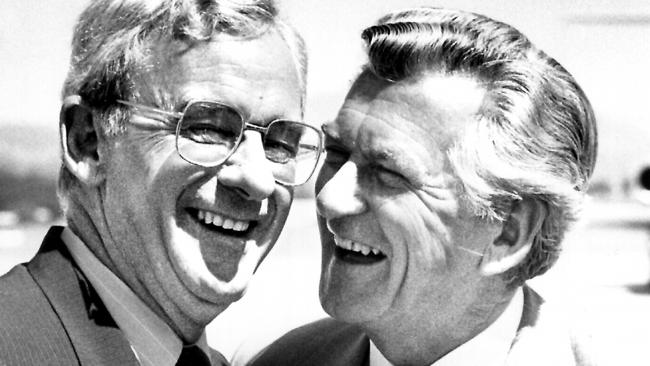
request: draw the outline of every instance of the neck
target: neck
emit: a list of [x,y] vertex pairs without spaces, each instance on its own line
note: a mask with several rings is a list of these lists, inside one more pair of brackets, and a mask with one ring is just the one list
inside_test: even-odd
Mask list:
[[[397,313],[378,321],[361,324],[366,333],[381,352],[392,364],[402,366],[410,366],[431,365],[448,353],[476,336],[497,320],[507,307],[515,292],[501,287],[501,292],[487,294],[492,291],[484,290],[476,297],[476,301],[465,304],[460,304],[450,301],[448,306],[436,307],[431,304],[421,304],[428,305],[426,310],[420,312],[421,316],[412,316],[406,317]],[[414,319],[406,323],[404,319]]]
[[123,278],[121,274],[117,269],[108,252],[105,247],[103,238],[107,233],[106,227],[103,220],[99,220],[91,214],[92,210],[88,210],[85,206],[72,201],[68,206],[65,213],[68,227],[77,235],[90,251],[97,257],[99,261],[118,277]]
[[[198,322],[180,309],[170,297],[166,296],[158,301],[140,281],[125,281],[125,278],[138,278],[132,273],[125,273],[130,268],[119,268],[112,259],[114,255],[122,255],[118,253],[110,253],[105,244],[105,240],[111,240],[111,235],[104,217],[102,207],[92,200],[82,200],[88,204],[82,204],[75,200],[69,200],[66,212],[67,226],[83,241],[86,246],[98,259],[104,265],[129,287],[134,293],[186,343],[194,343],[199,340],[207,324]],[[98,193],[96,201],[100,200]]]

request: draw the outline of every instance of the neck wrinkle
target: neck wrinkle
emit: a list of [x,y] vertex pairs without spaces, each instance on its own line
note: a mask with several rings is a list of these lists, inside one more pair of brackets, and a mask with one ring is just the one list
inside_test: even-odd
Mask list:
[[80,189],[70,193],[65,214],[68,227],[81,239],[88,248],[99,260],[103,264],[121,280],[158,316],[179,336],[183,342],[190,344],[197,343],[204,331],[206,326],[184,313],[167,294],[165,301],[168,306],[164,308],[150,293],[146,286],[139,281],[133,284],[124,281],[125,276],[114,263],[105,245],[105,238],[114,242],[104,214],[103,196],[100,186],[91,192]]
[[[92,212],[103,212],[99,209],[93,210],[81,202],[86,201],[70,198],[65,214],[68,227],[81,239],[88,248],[100,261],[104,265],[120,278],[123,277],[117,269],[106,249],[103,238],[109,234],[105,220],[94,216]],[[100,206],[94,205],[90,204],[90,206]]]
[[101,188],[98,187],[91,192],[80,189],[70,193],[65,214],[68,227],[75,233],[98,260],[120,279],[146,304],[180,336],[194,334],[189,331],[185,333],[180,330],[163,309],[154,299],[144,285],[139,282],[132,284],[124,281],[125,276],[114,263],[105,245],[105,240],[113,240],[103,210]]
[[455,306],[465,308],[457,314],[441,314],[435,311],[426,312],[430,317],[423,317],[415,324],[407,324],[397,319],[362,324],[361,326],[372,341],[381,352],[394,366],[412,366],[431,365],[445,355],[471,339],[483,331],[496,321],[506,309],[516,292],[498,284],[496,280],[488,281],[492,284],[481,287],[473,302],[465,306]]

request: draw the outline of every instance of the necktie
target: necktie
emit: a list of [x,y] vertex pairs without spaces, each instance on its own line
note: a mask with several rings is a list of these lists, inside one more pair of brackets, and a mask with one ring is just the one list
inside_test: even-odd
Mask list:
[[212,366],[209,357],[199,347],[195,345],[190,346],[184,346],[182,350],[181,354],[175,366]]

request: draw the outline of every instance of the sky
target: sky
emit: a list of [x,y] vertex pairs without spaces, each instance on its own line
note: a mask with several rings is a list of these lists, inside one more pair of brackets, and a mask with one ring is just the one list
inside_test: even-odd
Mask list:
[[[388,11],[409,7],[425,5],[446,6],[485,14],[515,26],[572,72],[589,96],[599,118],[601,133],[601,165],[624,172],[636,169],[639,164],[650,164],[650,144],[645,143],[650,136],[650,122],[647,111],[649,102],[650,68],[646,67],[650,59],[650,3],[646,0],[495,0],[445,0],[441,1],[389,0],[374,1],[366,0],[279,0],[282,15],[297,28],[306,40],[310,58],[310,69],[308,89],[307,119],[317,124],[334,116],[363,59],[360,31]],[[67,69],[73,24],[88,0],[49,1],[45,0],[0,0],[0,128],[18,123],[46,126],[55,130],[58,118],[60,91]],[[595,23],[588,20],[606,15],[615,21]],[[633,19],[630,24],[616,23],[617,17]]]
[[[558,52],[564,52],[561,45],[563,29],[562,19],[570,15],[573,10],[560,7],[562,0],[540,1],[525,0],[513,1],[421,1],[399,0],[367,1],[319,0],[280,0],[281,12],[304,35],[310,52],[310,94],[319,96],[323,94],[344,95],[362,60],[360,33],[362,29],[390,10],[421,5],[446,5],[487,14],[515,25],[534,39],[550,48],[558,48]],[[47,1],[43,0],[1,0],[0,5],[0,89],[0,122],[50,123],[58,114],[60,89],[66,73],[70,49],[69,45],[75,20],[88,0]],[[323,107],[316,99],[311,107],[321,115]],[[579,1],[574,3],[573,9],[580,9]]]

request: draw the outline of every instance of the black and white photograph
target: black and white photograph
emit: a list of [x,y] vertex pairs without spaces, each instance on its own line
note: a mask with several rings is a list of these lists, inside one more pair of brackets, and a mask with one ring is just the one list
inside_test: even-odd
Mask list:
[[247,0],[1,0],[0,15],[0,366],[28,365],[255,366],[555,366],[650,365],[650,67],[650,3],[646,0],[381,0],[377,1]]

